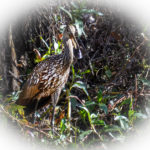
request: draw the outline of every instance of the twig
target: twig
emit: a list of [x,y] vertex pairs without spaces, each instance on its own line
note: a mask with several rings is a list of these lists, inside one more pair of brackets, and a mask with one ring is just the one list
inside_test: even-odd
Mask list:
[[[16,121],[17,123],[21,125],[36,131],[44,135],[48,138],[52,138],[50,135],[43,131],[30,125],[26,124],[23,122],[19,120],[11,115],[1,106],[0,107],[0,108],[4,114],[12,120]],[[67,140],[66,138],[67,142],[72,143],[68,138]],[[54,131],[56,135],[57,133],[57,136],[61,136],[55,131]]]
[[21,83],[23,83],[23,81],[21,79],[17,78],[15,74],[9,70],[9,74],[10,72],[11,76],[13,76],[13,78],[17,81]]
[[[150,69],[149,67],[145,76],[145,78],[147,78],[150,70]],[[143,85],[142,89],[139,95],[143,95],[142,94],[144,91],[144,85]]]
[[135,74],[135,92],[134,90],[135,97],[134,105],[135,107],[136,103],[138,95],[138,85],[137,76]]
[[115,109],[116,105],[120,103],[130,97],[128,96],[129,97],[124,96],[118,100],[117,101],[112,107],[111,105],[111,110],[108,111],[111,112]]
[[72,96],[74,95],[70,96],[66,97],[67,98],[74,98],[78,100],[83,106],[85,104],[76,96]]
[[46,133],[30,125],[28,125],[19,120],[11,115],[1,106],[0,105],[0,109],[5,113],[6,116],[7,114],[7,118],[8,117],[12,120],[14,120],[21,125],[25,126],[26,127],[37,131],[45,135],[49,138],[51,137]]
[[[12,65],[12,71],[16,78],[18,78],[19,75],[18,70],[16,66],[17,66],[17,58],[16,54],[15,47],[12,34],[12,29],[10,24],[9,33],[9,44],[11,51]],[[17,90],[17,92],[20,88],[19,84],[18,83],[14,78],[12,81],[12,87],[14,91]]]

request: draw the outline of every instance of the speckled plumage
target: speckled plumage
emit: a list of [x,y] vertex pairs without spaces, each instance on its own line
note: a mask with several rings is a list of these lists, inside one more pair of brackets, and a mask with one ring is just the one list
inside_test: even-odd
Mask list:
[[73,47],[71,39],[68,36],[68,32],[63,41],[65,49],[63,54],[58,55],[54,55],[39,63],[38,63],[29,76],[26,82],[23,87],[22,91],[20,94],[19,98],[16,103],[16,104],[26,106],[25,110],[27,115],[35,111],[36,104],[37,106],[36,110],[52,102],[53,105],[56,105],[58,101],[60,93],[62,89],[66,83],[67,82],[70,70],[70,65],[72,64],[73,60]]

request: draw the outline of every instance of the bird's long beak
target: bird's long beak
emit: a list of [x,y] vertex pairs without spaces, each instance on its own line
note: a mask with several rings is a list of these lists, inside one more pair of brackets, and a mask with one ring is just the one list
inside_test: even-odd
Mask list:
[[73,46],[75,50],[74,52],[76,53],[74,53],[77,58],[80,59],[82,58],[82,55],[79,45],[75,36],[75,30],[74,26],[70,26],[71,33],[70,38],[72,42]]
[[74,35],[72,34],[70,38],[71,38],[72,43],[75,49],[77,49],[77,41]]
[[72,35],[71,38],[73,46],[75,50],[74,52],[75,56],[79,59],[82,59],[82,53],[80,49],[79,45],[74,35]]

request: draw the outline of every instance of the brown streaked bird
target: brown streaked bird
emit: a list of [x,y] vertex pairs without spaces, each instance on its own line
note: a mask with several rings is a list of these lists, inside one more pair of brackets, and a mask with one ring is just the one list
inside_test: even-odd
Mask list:
[[70,67],[73,62],[73,44],[76,48],[76,42],[72,42],[75,40],[76,41],[74,34],[75,34],[75,27],[71,25],[70,25],[66,27],[66,28],[63,35],[64,51],[64,53],[58,55],[54,55],[39,63],[38,63],[29,76],[22,89],[22,91],[19,96],[19,98],[16,102],[17,106],[18,105],[26,106],[24,110],[25,110],[25,115],[28,115],[45,106],[51,103],[52,103],[53,107],[52,117],[51,124],[53,129],[54,125],[54,115],[55,107],[57,103],[62,89],[66,83],[67,82],[70,70]]

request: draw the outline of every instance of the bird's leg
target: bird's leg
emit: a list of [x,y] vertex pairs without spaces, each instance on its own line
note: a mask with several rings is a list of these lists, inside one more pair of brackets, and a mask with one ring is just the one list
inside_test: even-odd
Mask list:
[[36,113],[38,106],[39,100],[37,100],[36,104],[34,110],[35,108],[34,117],[33,124],[35,124],[36,118]]
[[53,93],[51,97],[52,98],[52,102],[53,108],[52,113],[51,124],[52,132],[54,135],[54,122],[55,118],[54,120],[55,116],[55,108],[58,101],[61,90],[62,89],[59,89],[54,92],[56,93]]
[[53,104],[52,116],[51,121],[52,134],[54,134],[54,122],[55,114],[55,110],[56,104]]

